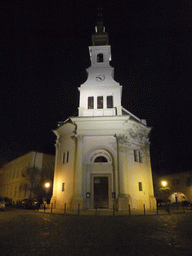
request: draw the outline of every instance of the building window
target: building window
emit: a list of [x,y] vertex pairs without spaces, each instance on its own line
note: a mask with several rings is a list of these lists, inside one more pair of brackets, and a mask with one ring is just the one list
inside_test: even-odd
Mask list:
[[98,96],[97,99],[97,108],[99,109],[103,109],[103,96]]
[[97,62],[103,62],[103,54],[101,53],[97,55]]
[[134,151],[134,161],[137,162],[142,163],[142,156],[141,151],[135,150]]
[[65,152],[64,151],[62,158],[63,165],[64,164],[69,162],[69,151]]
[[94,97],[88,97],[88,109],[93,109],[94,107]]
[[142,188],[142,182],[138,182],[139,190],[140,191],[144,190]]
[[137,162],[138,162],[138,157],[137,152],[138,151],[134,150],[134,161]]
[[113,108],[113,96],[107,96],[107,108]]
[[142,162],[142,156],[141,151],[138,151],[139,161],[141,164]]
[[67,151],[66,162],[67,164],[69,161],[69,151]]
[[65,183],[62,183],[62,191],[66,190],[65,189]]

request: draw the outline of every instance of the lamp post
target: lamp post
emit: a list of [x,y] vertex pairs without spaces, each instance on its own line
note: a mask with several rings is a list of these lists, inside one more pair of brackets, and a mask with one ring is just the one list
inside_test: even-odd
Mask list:
[[160,189],[163,194],[164,200],[165,198],[166,210],[169,214],[170,212],[168,201],[168,195],[170,188],[166,185],[168,185],[167,181],[163,180],[161,183],[162,187]]
[[47,202],[48,199],[50,190],[50,186],[51,186],[50,182],[46,182],[45,184],[44,182],[44,197]]

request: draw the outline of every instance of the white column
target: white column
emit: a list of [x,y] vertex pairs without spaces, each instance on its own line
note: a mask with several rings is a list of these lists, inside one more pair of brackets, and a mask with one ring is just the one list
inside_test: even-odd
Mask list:
[[82,165],[83,157],[83,136],[79,135],[79,137],[78,135],[76,139],[77,141],[77,147],[76,164],[76,170],[75,187],[75,192],[76,196],[81,196],[82,198],[82,187],[83,179],[82,181],[83,175]]
[[83,175],[83,164],[82,166],[83,158],[83,137],[82,135],[78,135],[77,137],[76,135],[76,157],[75,174],[75,188],[74,195],[72,199],[72,209],[76,210],[77,209],[79,204],[81,209],[83,208],[83,197],[82,193]]
[[120,137],[121,137],[120,135],[116,135],[117,141],[117,150],[118,166],[118,186],[119,192],[118,190],[119,194],[118,192],[119,195],[124,195],[125,193],[124,181],[125,177],[123,165],[124,165],[124,152],[122,152],[122,149],[120,145]]
[[57,169],[58,163],[58,157],[60,150],[60,143],[58,138],[57,138],[55,146],[56,152],[55,159],[54,172],[53,187],[53,194],[51,199],[51,203],[53,203],[53,207],[56,208],[57,192],[58,187],[57,185],[58,175],[57,171],[58,173],[58,167]]

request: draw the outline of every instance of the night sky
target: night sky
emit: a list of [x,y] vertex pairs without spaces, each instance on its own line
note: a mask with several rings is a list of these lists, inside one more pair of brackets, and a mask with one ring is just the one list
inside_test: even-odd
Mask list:
[[[0,165],[32,150],[54,154],[55,134],[51,131],[57,128],[57,123],[77,114],[79,95],[77,87],[86,81],[86,69],[90,64],[88,48],[91,43],[91,38],[96,22],[98,1],[73,0],[69,1],[33,0],[9,1],[1,2],[1,22],[0,77],[1,81],[0,116]],[[147,119],[147,125],[153,127],[150,138],[151,144],[151,158],[153,170],[160,174],[190,170],[192,165],[192,136],[191,132],[192,122],[192,91],[191,87],[192,73],[192,1],[183,0],[155,1],[151,0],[117,1],[103,1],[104,17],[104,24],[109,35],[109,42],[112,52],[112,60],[111,64],[115,69],[115,80],[123,86],[122,106],[141,119]]]

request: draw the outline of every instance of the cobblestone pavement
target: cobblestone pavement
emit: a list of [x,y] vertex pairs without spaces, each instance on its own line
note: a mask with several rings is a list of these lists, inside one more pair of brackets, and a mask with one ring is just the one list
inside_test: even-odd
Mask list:
[[90,256],[103,255],[107,256],[112,255],[152,255],[191,255],[192,249],[191,241],[192,233],[192,226],[191,222],[192,213],[188,212],[175,214],[143,215],[119,216],[83,215],[78,216],[76,215],[50,214],[31,210],[13,209],[0,212],[0,255],[14,256],[35,255],[65,255],[69,256],[77,255]]

